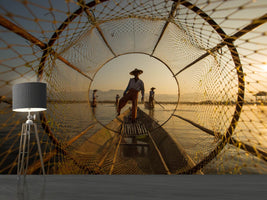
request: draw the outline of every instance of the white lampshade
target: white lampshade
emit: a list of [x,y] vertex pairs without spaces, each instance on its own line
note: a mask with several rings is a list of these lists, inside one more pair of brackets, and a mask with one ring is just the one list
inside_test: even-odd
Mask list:
[[14,85],[13,88],[12,93],[13,111],[20,112],[33,112],[42,111],[46,110],[47,107],[46,102],[46,96],[47,98],[46,91],[46,85],[45,83],[37,82],[25,82],[27,83],[22,83]]

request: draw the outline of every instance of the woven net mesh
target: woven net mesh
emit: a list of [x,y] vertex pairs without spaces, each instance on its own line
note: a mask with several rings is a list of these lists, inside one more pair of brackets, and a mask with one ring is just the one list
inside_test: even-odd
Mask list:
[[[122,130],[110,123],[116,116],[114,109],[100,104],[96,110],[91,109],[90,100],[95,79],[108,62],[128,54],[134,55],[141,54],[160,61],[169,71],[169,77],[177,87],[177,97],[174,104],[163,104],[163,109],[154,112],[154,117],[176,142],[182,145],[194,164],[190,169],[173,171],[170,173],[195,173],[200,170],[205,173],[226,174],[241,174],[252,173],[266,174],[267,146],[266,102],[267,90],[267,61],[266,14],[267,2],[263,0],[179,0],[175,1],[167,0],[100,0],[96,1],[70,0],[11,0],[0,2],[0,136],[0,174],[16,174],[21,125],[25,120],[25,114],[12,112],[12,87],[19,82],[40,81],[47,83],[48,95],[48,109],[39,115],[37,120],[46,173],[51,174],[144,174],[155,173],[147,159],[140,157],[135,159],[120,156],[121,147],[117,144],[124,141],[118,133]],[[32,138],[28,173],[41,174],[40,162],[34,138]],[[112,80],[108,80],[106,84],[113,90]],[[157,173],[166,173],[160,168]],[[154,152],[150,159],[155,159]]]

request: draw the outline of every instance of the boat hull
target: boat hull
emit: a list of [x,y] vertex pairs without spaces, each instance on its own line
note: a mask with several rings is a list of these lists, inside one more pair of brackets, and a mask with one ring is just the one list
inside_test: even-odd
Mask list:
[[[65,174],[72,173],[75,171],[79,171],[84,170],[83,173],[94,174],[175,174],[186,170],[194,166],[193,162],[183,149],[181,145],[176,142],[158,123],[140,109],[138,109],[137,121],[133,124],[130,124],[131,111],[127,110],[118,117],[114,118],[107,126],[101,129],[89,138],[72,153],[71,156],[76,161],[70,160],[60,169],[60,173]],[[136,129],[136,134],[129,135],[124,128],[128,122],[128,126],[132,126],[132,130]],[[143,133],[140,127],[140,122],[143,126]],[[70,165],[72,167],[72,172],[68,171]],[[80,163],[80,166],[75,166],[75,163]],[[74,166],[77,170],[73,170]]]

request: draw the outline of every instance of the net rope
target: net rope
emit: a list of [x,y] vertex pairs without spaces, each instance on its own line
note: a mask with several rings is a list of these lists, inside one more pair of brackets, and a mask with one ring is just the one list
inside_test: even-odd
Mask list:
[[[0,174],[16,174],[21,125],[27,119],[23,113],[12,112],[12,85],[28,81],[39,81],[46,82],[48,87],[48,110],[39,114],[37,121],[46,172],[50,174],[108,174],[115,159],[113,174],[144,174],[155,173],[158,166],[152,166],[141,155],[135,159],[123,155],[121,146],[116,149],[122,131],[116,118],[113,99],[108,102],[113,105],[108,107],[100,102],[96,110],[92,110],[90,102],[95,79],[109,61],[128,55],[141,54],[164,63],[171,73],[170,77],[178,87],[177,98],[170,104],[160,100],[163,109],[157,104],[153,116],[158,125],[166,130],[172,139],[183,147],[193,164],[190,168],[170,170],[172,174],[187,173],[199,173],[199,169],[206,174],[266,174],[267,146],[266,102],[267,90],[267,44],[266,40],[267,2],[263,0],[247,0],[243,1],[233,0],[136,0],[101,0],[97,1],[71,0],[12,0],[0,2]],[[42,174],[37,148],[33,136],[31,142],[29,169],[28,174]],[[160,156],[152,145],[148,147],[142,143],[145,139],[140,139],[142,150],[151,149],[146,153],[160,165]],[[164,155],[160,137],[151,129],[151,134],[163,157],[169,155]],[[158,173],[166,173],[164,169],[159,167]],[[151,115],[150,111],[140,107],[143,111]],[[110,83],[110,90],[114,86]]]

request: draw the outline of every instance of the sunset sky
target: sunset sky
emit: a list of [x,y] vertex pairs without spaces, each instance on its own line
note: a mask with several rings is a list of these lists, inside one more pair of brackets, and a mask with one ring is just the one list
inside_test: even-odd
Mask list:
[[169,69],[162,63],[154,58],[147,55],[141,54],[127,54],[114,59],[109,62],[100,69],[96,75],[91,87],[94,88],[105,91],[112,90],[112,89],[125,90],[127,86],[129,79],[134,77],[128,73],[136,68],[143,70],[143,74],[140,75],[140,79],[142,79],[145,85],[145,90],[147,94],[151,87],[155,87],[158,94],[177,94],[178,89],[176,81]]
[[[145,72],[139,77],[144,81],[146,93],[148,93],[151,87],[156,87],[156,94],[177,94],[178,88],[176,81],[167,67],[157,59],[144,54],[129,54],[116,57],[105,64],[95,75],[90,89],[97,89],[105,91],[112,90],[124,90],[132,76],[128,73],[137,67]],[[16,7],[12,6],[12,1],[2,1],[0,4],[4,13],[8,11],[16,13],[15,21],[31,34],[42,41],[47,42],[58,26],[66,19],[67,15],[63,14],[58,10],[74,12],[79,6],[74,2],[66,4],[64,0],[51,1],[53,9],[58,9],[56,19],[49,11],[50,6],[49,1],[38,0],[34,3],[41,6],[27,5],[33,11],[31,12],[21,3],[17,3]],[[115,20],[101,25],[110,44],[118,55],[129,52],[133,49],[137,52],[143,50],[151,53],[149,47],[154,47],[162,28],[161,21],[139,21],[134,19],[132,24],[125,21],[119,22]],[[266,90],[266,53],[266,38],[254,33],[266,33],[266,24],[260,27],[253,33],[248,33],[235,43],[239,52],[245,74],[247,97],[254,94],[260,90]],[[228,71],[221,75],[219,69],[217,73],[209,74],[209,69],[216,69],[215,57],[213,60],[204,59],[177,76],[180,87],[181,97],[187,93],[210,92],[209,98],[213,97],[218,87],[225,93],[231,93],[228,89],[224,90],[225,84],[234,83],[230,87],[232,95],[236,93],[237,75],[227,76]],[[91,70],[90,77],[105,62],[114,57],[107,49],[101,38],[89,29],[85,34],[85,39],[76,40],[78,45],[72,47],[68,42],[68,36],[62,48],[55,46],[61,56],[86,73]],[[15,51],[2,49],[0,56],[0,60],[4,60],[1,78],[3,82],[12,83],[25,82],[25,77],[35,75],[27,73],[28,67],[22,67],[25,61],[33,60],[37,70],[42,52],[35,46],[33,53],[31,46],[29,49],[29,42],[14,34],[7,34],[4,28],[1,34],[2,40],[21,51],[19,57]],[[190,44],[194,35],[190,38],[184,34],[183,29],[174,29],[174,25],[170,24],[154,55],[163,60],[172,68],[173,73],[177,73],[181,68],[207,51]],[[222,3],[218,12],[211,12],[217,2],[210,3],[211,8],[204,8],[223,29],[227,34],[231,35],[237,31],[236,26],[241,28],[251,23],[249,15],[253,15],[253,18],[259,17],[266,13],[266,9],[261,6],[266,1],[262,0],[252,0],[253,9],[244,9],[232,14],[230,9],[246,3],[239,1],[231,1]],[[86,79],[80,74],[56,59],[54,69],[51,73],[55,78],[51,84],[61,84],[57,87],[58,91],[63,90],[68,92],[77,91],[87,91],[90,84],[90,79]],[[213,89],[213,85],[220,77],[223,84]],[[24,76],[20,76],[8,68],[15,68]],[[78,55],[75,48],[80,46],[83,54]],[[228,67],[231,71],[232,66],[221,65],[220,71]],[[205,26],[207,33],[212,30],[209,26]],[[200,83],[205,82],[205,87],[199,88]],[[73,31],[70,27],[63,35]],[[40,17],[38,23],[34,20],[36,16]],[[132,30],[137,28],[133,38]],[[224,54],[226,64],[229,58]],[[215,46],[210,39],[210,47]],[[82,46],[79,42],[90,44]],[[223,18],[228,15],[229,21]],[[69,26],[76,26],[75,22]],[[180,13],[182,17],[186,13]],[[53,19],[57,20],[55,25]],[[6,95],[6,91],[1,92]],[[5,59],[9,57],[14,59]],[[68,45],[70,46],[68,53]]]

